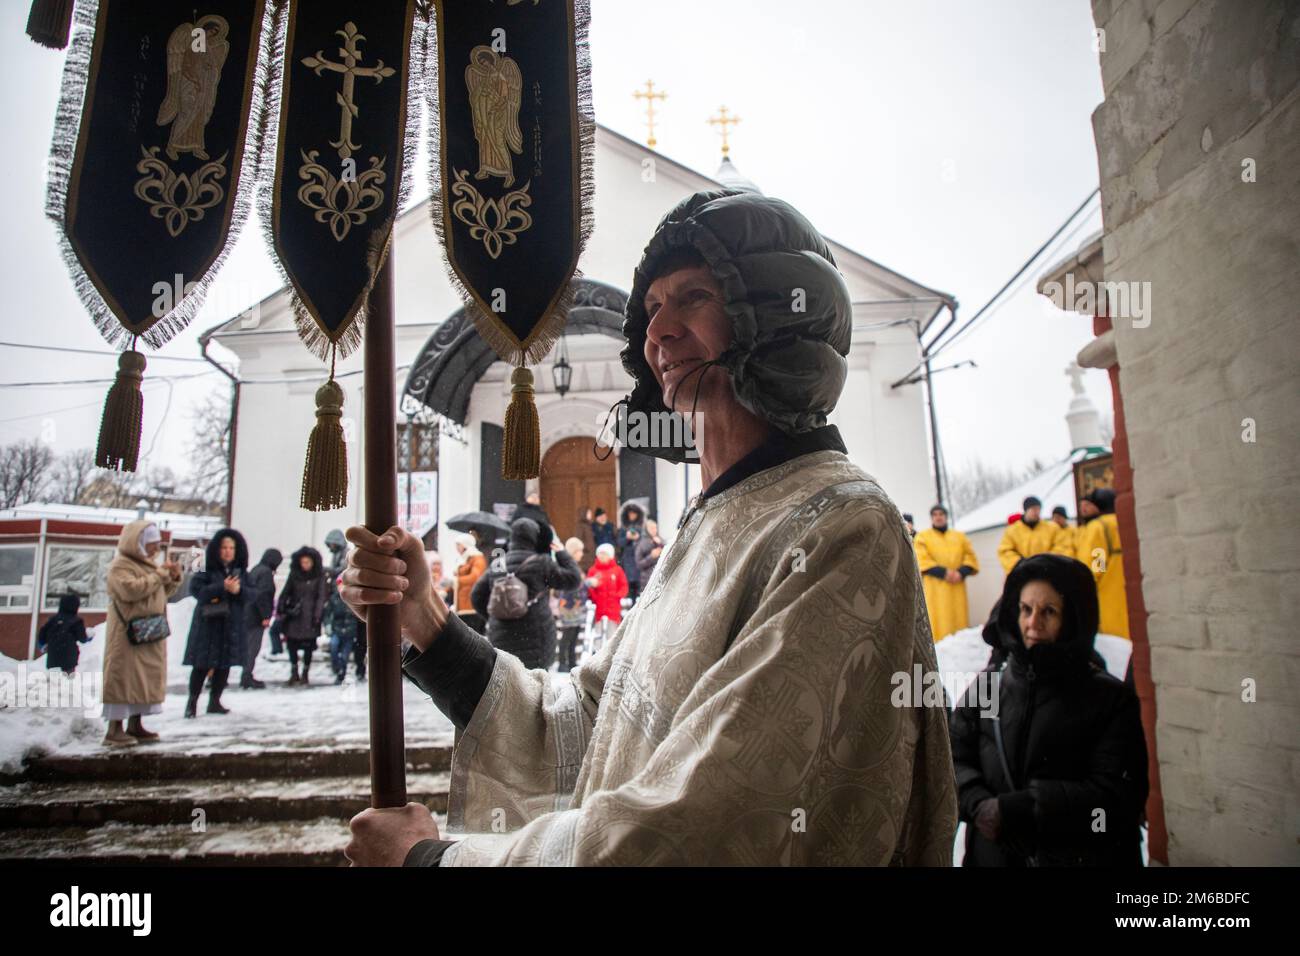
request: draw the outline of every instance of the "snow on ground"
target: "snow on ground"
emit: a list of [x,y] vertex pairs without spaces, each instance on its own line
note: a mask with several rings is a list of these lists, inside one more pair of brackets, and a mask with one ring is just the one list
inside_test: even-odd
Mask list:
[[[232,712],[226,715],[206,715],[207,693],[200,700],[198,718],[183,719],[190,670],[181,663],[195,600],[187,598],[167,608],[172,633],[168,641],[168,687],[162,713],[144,718],[144,725],[163,737],[149,749],[187,752],[254,751],[292,747],[341,745],[368,746],[369,735],[368,684],[355,681],[351,665],[346,683],[336,686],[325,648],[314,653],[310,687],[287,687],[290,668],[287,659],[258,661],[254,674],[269,685],[263,690],[241,690],[238,686],[241,670],[232,668],[231,684],[221,700]],[[90,706],[0,706],[0,773],[20,773],[23,760],[50,753],[81,754],[101,751],[104,722],[100,719],[104,625],[95,628],[92,642],[83,645],[78,668],[79,690],[93,698],[78,700]],[[403,679],[406,740],[410,745],[449,740],[454,728],[421,691]],[[32,681],[46,679],[44,660],[18,661],[0,656],[0,681]],[[267,640],[262,655],[270,653]]]

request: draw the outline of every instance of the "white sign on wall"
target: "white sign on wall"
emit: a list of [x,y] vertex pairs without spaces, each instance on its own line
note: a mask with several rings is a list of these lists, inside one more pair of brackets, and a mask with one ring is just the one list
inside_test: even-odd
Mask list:
[[436,525],[437,501],[437,472],[432,472],[398,473],[398,522],[400,526],[420,538]]

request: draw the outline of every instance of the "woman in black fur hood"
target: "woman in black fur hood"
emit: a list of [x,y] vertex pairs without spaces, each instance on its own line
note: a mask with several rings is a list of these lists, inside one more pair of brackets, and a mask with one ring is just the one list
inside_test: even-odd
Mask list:
[[[292,553],[289,576],[277,602],[277,615],[282,621],[281,634],[287,645],[292,667],[289,685],[309,684],[309,670],[313,652],[321,631],[321,623],[329,592],[329,583],[319,551],[310,547],[303,547]],[[300,654],[303,659],[301,673],[298,668]]]

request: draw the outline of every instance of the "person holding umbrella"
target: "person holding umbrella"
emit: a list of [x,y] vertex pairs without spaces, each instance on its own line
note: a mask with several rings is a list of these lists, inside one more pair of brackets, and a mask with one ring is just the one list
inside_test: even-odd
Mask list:
[[486,556],[495,550],[498,541],[509,538],[511,526],[496,515],[483,511],[469,511],[454,516],[446,521],[447,527],[455,531],[473,535],[478,546]]

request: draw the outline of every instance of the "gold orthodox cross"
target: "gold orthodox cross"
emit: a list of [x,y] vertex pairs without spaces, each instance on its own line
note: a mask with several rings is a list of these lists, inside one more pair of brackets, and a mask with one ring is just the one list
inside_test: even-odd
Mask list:
[[648,130],[647,146],[654,147],[657,141],[654,135],[655,109],[654,103],[655,99],[664,100],[667,96],[667,92],[655,92],[653,80],[646,80],[646,91],[633,91],[634,98],[645,99],[647,112],[646,119]]
[[720,115],[712,118],[708,118],[708,123],[719,127],[722,138],[722,153],[725,157],[729,154],[728,127],[737,124],[742,120],[738,117],[728,116],[728,108],[722,105],[719,109]]
[[343,62],[337,63],[326,59],[321,50],[314,56],[305,57],[301,62],[320,76],[325,69],[342,74],[342,88],[335,98],[341,108],[339,139],[329,144],[337,148],[341,159],[347,159],[359,146],[351,141],[352,121],[360,112],[353,100],[355,77],[374,78],[377,84],[396,73],[395,69],[385,66],[381,59],[373,67],[359,67],[362,56],[358,48],[358,42],[365,39],[353,22],[349,21],[342,30],[335,31],[344,41],[338,52]]

